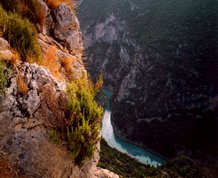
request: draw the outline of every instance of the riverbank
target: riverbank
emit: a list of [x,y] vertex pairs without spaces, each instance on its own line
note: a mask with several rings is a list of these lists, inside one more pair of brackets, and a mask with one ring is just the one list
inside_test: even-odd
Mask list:
[[152,167],[151,167],[148,165],[143,164],[139,162],[135,159],[124,153],[122,153],[116,149],[115,148],[111,148],[103,138],[102,137],[101,143],[100,160],[98,164],[99,167],[106,168],[109,170],[114,172],[122,177],[128,178],[132,178],[151,177],[155,177],[159,175],[161,175],[161,171],[159,169]]
[[121,178],[143,178],[148,177],[153,178],[151,177],[158,178],[156,177],[173,178],[182,177],[209,178],[213,178],[213,176],[209,175],[209,172],[195,163],[190,159],[184,156],[178,158],[174,160],[168,162],[167,164],[157,168],[151,167],[149,165],[145,165],[139,162],[135,159],[131,157],[124,153],[119,152],[117,149],[113,148],[110,147],[104,139],[101,140],[101,144],[100,159],[98,165],[99,167],[106,168],[111,171],[116,173],[116,174],[120,175]]
[[161,155],[158,153],[141,144],[130,140],[125,137],[122,136],[119,131],[113,123],[111,118],[111,121],[114,133],[117,137],[123,140],[128,143],[135,145],[142,148],[143,149],[162,159],[165,163],[170,160],[169,158],[165,157],[162,155]]
[[155,167],[161,166],[161,165],[166,163],[166,161],[161,159],[161,158],[156,155],[155,155],[143,148],[133,144],[127,142],[121,139],[114,134],[113,127],[111,123],[111,112],[107,110],[106,110],[103,117],[102,126],[101,130],[102,136],[106,141],[110,147],[115,148],[121,152],[125,153],[132,157],[136,159],[140,162],[146,165],[149,165]]
[[115,148],[124,153],[126,153],[130,156],[136,159],[143,164],[152,166],[157,167],[161,165],[166,163],[166,159],[162,159],[162,158],[157,155],[159,154],[154,153],[150,150],[148,150],[140,145],[132,143],[128,140],[124,139],[118,135],[118,137],[114,132],[114,130],[111,119],[111,115],[109,99],[112,95],[112,92],[108,91],[109,90],[101,89],[105,97],[106,95],[105,110],[105,111],[102,122],[102,126],[101,130],[102,136],[105,139],[109,146]]

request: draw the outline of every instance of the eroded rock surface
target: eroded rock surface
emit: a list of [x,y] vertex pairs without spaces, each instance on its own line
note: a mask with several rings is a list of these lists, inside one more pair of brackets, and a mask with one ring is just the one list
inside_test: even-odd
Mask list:
[[[89,178],[102,177],[102,173],[98,173],[97,169],[97,165],[99,158],[100,144],[96,144],[96,150],[92,158],[85,160],[82,167],[77,166],[71,158],[68,149],[63,145],[57,145],[52,142],[48,135],[48,131],[53,128],[63,125],[66,113],[67,104],[66,93],[66,88],[68,77],[66,72],[61,68],[59,72],[66,76],[59,79],[55,78],[48,68],[35,64],[31,64],[19,61],[17,65],[11,66],[8,62],[4,72],[7,73],[7,83],[4,94],[0,95],[0,152],[4,152],[9,159],[9,163],[15,165],[20,174],[27,177],[40,178],[69,178]],[[82,59],[83,44],[78,19],[68,6],[63,3],[54,11],[54,16],[50,14],[53,13],[46,5],[43,1],[41,1],[43,8],[46,12],[47,16],[45,23],[42,27],[41,32],[38,36],[40,45],[44,56],[50,47],[55,47],[55,53],[56,59],[59,63],[63,58],[68,58],[72,59],[72,71],[71,75],[75,78],[79,78],[86,73]],[[8,42],[0,37],[0,51],[1,59],[10,61],[12,53]],[[54,32],[55,36],[51,37]]]
[[80,53],[83,49],[82,42],[82,35],[80,31],[79,22],[76,16],[69,7],[62,3],[58,8],[54,10],[54,14],[56,21],[54,30],[55,38],[64,42],[65,44],[66,42],[67,47],[72,54],[75,54],[78,50]]

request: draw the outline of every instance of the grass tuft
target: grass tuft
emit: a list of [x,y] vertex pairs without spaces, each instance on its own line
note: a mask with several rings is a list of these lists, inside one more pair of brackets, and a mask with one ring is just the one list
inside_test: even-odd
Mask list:
[[53,76],[57,78],[57,79],[61,79],[61,73],[59,71],[61,66],[57,58],[56,54],[57,50],[55,46],[50,46],[52,47],[49,47],[45,54],[44,58],[45,59],[41,60],[40,65],[47,67],[51,72]]
[[72,73],[72,64],[74,61],[74,59],[69,57],[65,57],[61,59],[61,64],[67,73]]
[[56,131],[54,130],[50,130],[48,131],[49,139],[52,140],[55,144],[60,145],[61,144],[61,140],[58,135]]
[[42,54],[41,49],[39,45],[37,37],[37,33],[33,25],[27,19],[23,19],[17,14],[10,13],[6,13],[4,9],[0,6],[0,29],[3,34],[3,37],[7,40],[8,40],[12,48],[15,48],[19,53],[22,59],[26,61],[27,57],[31,55],[35,62],[39,60],[41,58]]
[[18,75],[17,80],[17,85],[19,93],[23,94],[23,95],[27,93],[28,89],[28,87],[24,79],[24,76]]
[[1,61],[0,62],[0,95],[4,93],[5,89],[6,81],[6,77],[4,73],[5,68],[5,64]]
[[49,8],[54,9],[58,8],[59,6],[62,2],[62,0],[46,0],[46,2],[49,7]]
[[70,0],[46,0],[46,4],[47,4],[49,8],[54,9],[58,8],[61,3],[64,3],[68,5],[71,9],[71,10],[75,11],[76,5],[76,3],[74,1]]
[[18,13],[23,18],[28,18],[33,24],[37,24],[37,22],[40,26],[42,31],[42,28],[44,24],[46,16],[46,12],[43,8],[41,2],[40,4],[40,0],[2,0],[0,3],[1,3],[4,9],[6,9],[6,11],[10,11],[14,13]]
[[20,59],[20,54],[16,51],[18,50],[13,49],[12,52],[13,53],[11,58],[10,62],[13,67],[16,67],[18,62]]

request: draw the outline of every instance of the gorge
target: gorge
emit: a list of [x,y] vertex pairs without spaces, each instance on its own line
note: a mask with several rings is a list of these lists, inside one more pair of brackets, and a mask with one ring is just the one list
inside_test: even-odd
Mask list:
[[218,138],[217,95],[218,87],[217,83],[218,65],[217,54],[218,48],[217,41],[217,0],[207,1],[203,0],[197,1],[192,0],[186,1],[163,0],[159,1],[149,0],[136,1],[130,0],[83,0],[79,5],[78,14],[84,39],[85,55],[87,69],[94,81],[102,72],[104,80],[104,86],[114,93],[111,99],[111,118],[115,133],[120,137],[145,146],[166,157],[173,158],[183,154],[189,156],[202,164],[210,167],[217,168],[218,164]]
[[[218,84],[217,80],[218,72],[218,37],[217,33],[218,29],[218,2],[213,0],[65,0],[0,0],[0,177],[7,178],[117,178],[161,177],[166,178],[212,178],[218,176]],[[103,106],[107,107],[103,116]],[[101,91],[109,97],[104,96]]]
[[110,146],[113,148],[115,148],[120,151],[124,153],[126,153],[140,162],[146,165],[149,165],[157,168],[159,166],[166,163],[166,161],[160,158],[156,155],[147,150],[146,149],[127,142],[121,139],[116,135],[114,133],[113,127],[111,123],[111,113],[110,109],[109,98],[111,95],[111,93],[109,91],[105,90],[102,89],[102,90],[104,94],[107,98],[106,102],[105,109],[102,122],[101,132],[102,136],[108,144]]

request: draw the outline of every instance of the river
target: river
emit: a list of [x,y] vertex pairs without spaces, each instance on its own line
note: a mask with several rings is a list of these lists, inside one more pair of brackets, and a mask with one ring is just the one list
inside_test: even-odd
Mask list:
[[105,110],[103,117],[102,125],[101,130],[102,137],[105,139],[109,146],[115,148],[121,152],[125,153],[141,162],[141,163],[155,167],[161,166],[163,164],[167,162],[156,155],[145,149],[139,146],[132,144],[121,139],[117,136],[114,134],[113,127],[111,121],[111,115],[109,102],[109,98],[111,95],[111,93],[109,91],[105,90],[103,90],[104,95],[108,97],[107,98]]

